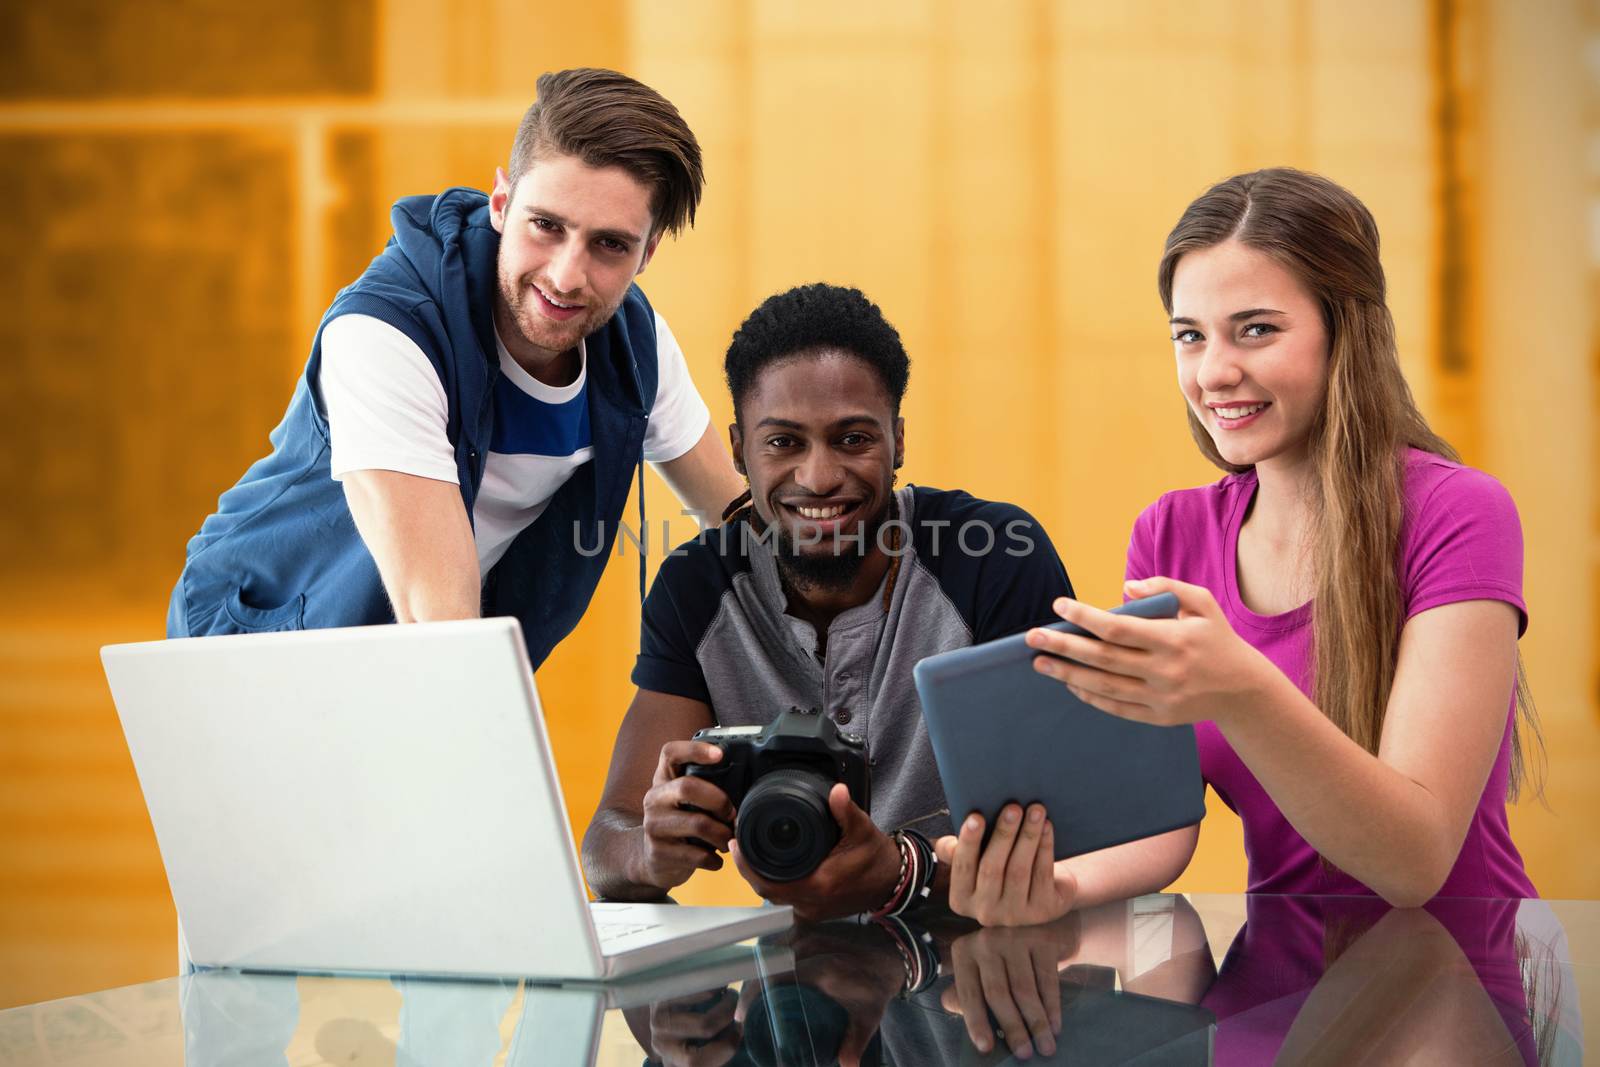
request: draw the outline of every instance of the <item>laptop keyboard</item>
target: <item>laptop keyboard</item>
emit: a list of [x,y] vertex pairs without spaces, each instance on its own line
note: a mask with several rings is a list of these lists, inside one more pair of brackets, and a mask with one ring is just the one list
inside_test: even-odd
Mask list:
[[613,942],[639,933],[657,928],[661,924],[655,923],[634,923],[619,921],[610,921],[596,917],[595,923],[596,931],[599,939],[603,942]]

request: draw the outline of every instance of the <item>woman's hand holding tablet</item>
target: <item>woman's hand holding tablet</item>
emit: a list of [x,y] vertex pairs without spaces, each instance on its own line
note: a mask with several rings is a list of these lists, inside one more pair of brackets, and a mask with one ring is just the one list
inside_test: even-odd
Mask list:
[[1229,713],[1248,704],[1250,695],[1277,672],[1269,660],[1233,630],[1208,588],[1159,577],[1125,583],[1126,595],[1154,599],[1162,594],[1177,599],[1177,619],[1140,618],[1105,611],[1062,597],[1052,607],[1077,631],[1038,626],[1026,634],[1026,645],[1040,653],[1033,662],[1034,670],[1063,683],[1074,696],[1097,709],[1130,720],[1167,727],[1210,720],[1223,724]]

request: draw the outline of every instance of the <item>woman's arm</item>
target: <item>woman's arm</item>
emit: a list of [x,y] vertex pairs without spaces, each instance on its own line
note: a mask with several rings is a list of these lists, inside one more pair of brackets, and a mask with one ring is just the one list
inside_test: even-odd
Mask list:
[[1030,646],[1053,655],[1038,657],[1035,668],[1064,682],[1084,700],[1113,714],[1163,725],[1213,720],[1295,829],[1325,858],[1397,906],[1418,905],[1435,895],[1453,867],[1504,735],[1514,677],[1518,616],[1511,604],[1489,600],[1464,601],[1433,608],[1410,619],[1402,631],[1397,667],[1377,756],[1368,753],[1337,728],[1277,667],[1233,631],[1207,589],[1157,577],[1128,584],[1131,596],[1176,592],[1182,605],[1178,620],[1141,620],[1115,616],[1071,601],[1057,602],[1061,616],[1100,636],[1102,642],[1041,629],[1030,632]]

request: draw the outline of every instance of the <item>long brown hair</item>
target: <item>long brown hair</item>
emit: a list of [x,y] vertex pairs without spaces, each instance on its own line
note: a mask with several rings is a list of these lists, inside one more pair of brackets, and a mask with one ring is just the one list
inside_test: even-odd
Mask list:
[[[1314,576],[1312,698],[1325,715],[1367,751],[1377,753],[1394,674],[1404,616],[1398,569],[1399,536],[1404,514],[1405,451],[1409,446],[1460,462],[1454,449],[1427,426],[1400,371],[1374,217],[1353,194],[1325,178],[1289,168],[1273,168],[1232,177],[1215,185],[1190,205],[1168,236],[1157,276],[1161,301],[1171,315],[1173,276],[1181,256],[1232,239],[1272,257],[1292,272],[1320,305],[1329,342],[1327,395],[1308,442],[1314,468],[1312,563]],[[1526,729],[1540,757],[1544,750],[1537,717],[1519,652],[1516,677],[1516,706],[1520,729],[1514,731],[1508,797],[1516,798],[1527,773],[1522,733]],[[1222,470],[1237,473],[1250,469],[1226,462],[1192,410],[1188,416],[1190,431],[1205,457]]]

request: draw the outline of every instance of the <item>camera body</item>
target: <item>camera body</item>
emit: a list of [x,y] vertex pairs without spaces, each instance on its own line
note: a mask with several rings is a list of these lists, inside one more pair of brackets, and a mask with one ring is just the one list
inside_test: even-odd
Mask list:
[[793,881],[809,875],[838,842],[839,828],[827,805],[827,796],[835,782],[844,782],[855,805],[869,811],[870,777],[863,736],[839,730],[835,722],[813,709],[790,708],[764,727],[722,727],[699,730],[693,739],[720,747],[724,757],[715,764],[686,764],[683,773],[718,785],[737,811],[735,830],[740,849],[757,874],[772,882]]

